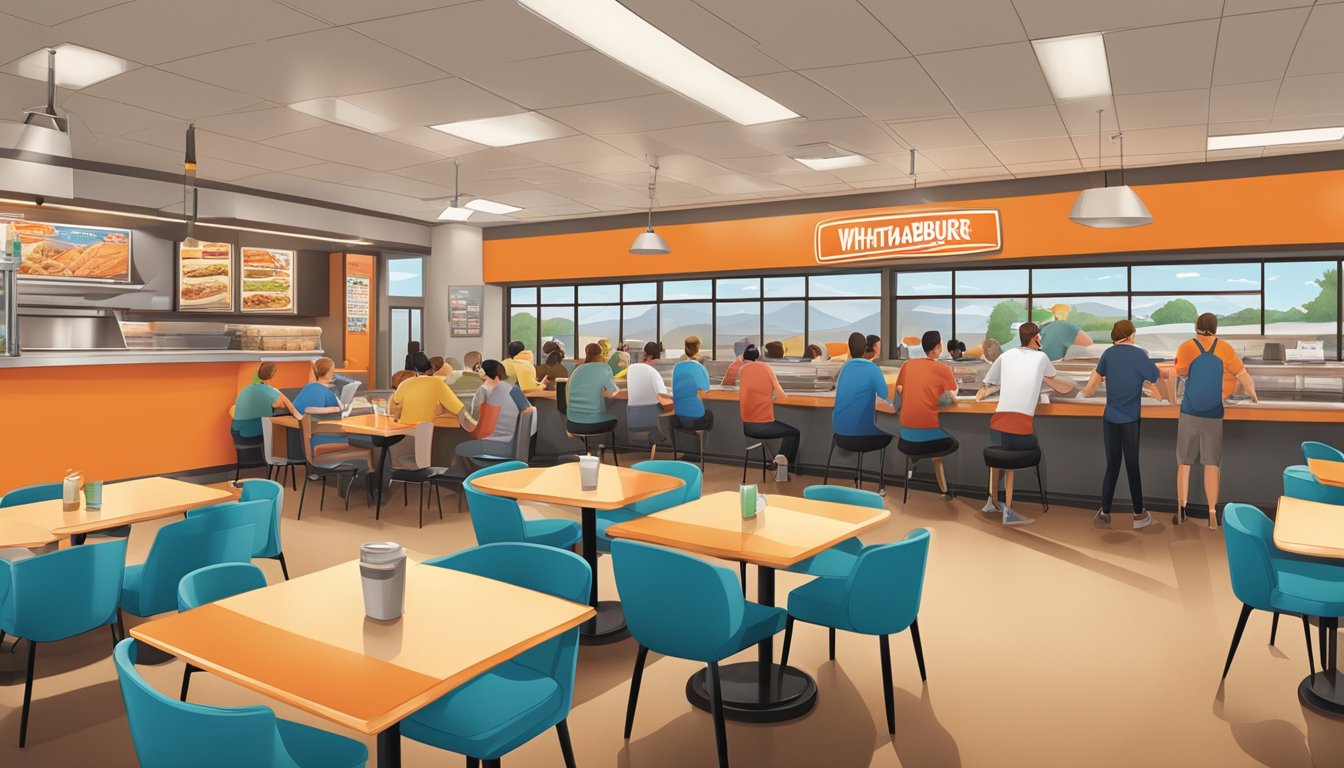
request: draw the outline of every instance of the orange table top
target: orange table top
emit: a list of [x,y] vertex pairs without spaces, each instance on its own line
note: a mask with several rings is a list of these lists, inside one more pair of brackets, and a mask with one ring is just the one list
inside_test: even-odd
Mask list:
[[813,556],[844,540],[876,528],[890,517],[890,511],[774,494],[767,495],[767,507],[750,520],[742,517],[738,491],[725,491],[704,496],[700,499],[651,515],[611,526],[607,535],[661,545],[726,559],[743,561],[775,568],[787,567]]
[[518,500],[540,502],[602,510],[619,508],[683,486],[683,481],[675,477],[602,464],[598,474],[598,488],[592,491],[582,491],[579,475],[579,464],[574,462],[543,468],[526,468],[483,476],[470,481],[476,489],[492,495],[510,497]]
[[[334,421],[346,432],[353,434],[367,434],[384,436],[398,434],[407,429],[412,429],[414,425],[404,424],[386,415],[363,414]],[[290,415],[274,416],[271,421],[274,425],[292,429],[300,429],[299,421]],[[434,419],[435,428],[459,428],[459,423],[457,417],[450,415],[442,415]],[[384,428],[390,431],[367,431],[378,428]]]
[[[172,516],[197,507],[232,500],[237,495],[233,491],[162,477],[152,477],[104,484],[102,509],[95,511],[84,508],[82,492],[80,508],[65,512],[61,500],[37,502],[0,509],[0,546],[41,546],[69,536],[89,533],[110,528]],[[37,530],[46,531],[46,541],[10,541],[11,536],[29,540]]]
[[1344,487],[1344,462],[1310,458],[1308,462],[1309,472],[1320,482],[1327,485]]
[[1344,559],[1344,506],[1340,506],[1280,496],[1277,509],[1274,531],[1274,543],[1279,549],[1297,554],[1327,558]]
[[403,618],[388,623],[365,618],[358,561],[350,562],[137,626],[130,631],[134,637],[237,684],[364,734],[378,733],[488,669],[585,622],[595,614],[593,608],[479,576],[408,561]]

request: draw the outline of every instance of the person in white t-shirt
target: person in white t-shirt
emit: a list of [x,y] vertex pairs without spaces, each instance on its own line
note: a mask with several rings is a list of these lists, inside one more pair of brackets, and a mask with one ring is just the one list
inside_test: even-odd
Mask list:
[[[996,390],[1000,392],[997,407],[990,421],[990,445],[1008,450],[1040,450],[1034,430],[1034,416],[1043,385],[1063,394],[1074,389],[1072,381],[1059,375],[1047,356],[1040,350],[1041,338],[1039,328],[1035,323],[1025,322],[1019,328],[1020,347],[1004,351],[992,364],[976,397],[979,402]],[[989,498],[982,512],[989,514],[1000,512],[1004,525],[1027,525],[1036,521],[1020,515],[1012,509],[1015,470],[989,469]],[[999,473],[1004,474],[1004,503],[1001,510],[996,504]]]
[[662,345],[658,342],[647,342],[644,347],[642,362],[630,365],[626,374],[628,407],[660,405],[660,396],[667,397],[668,391],[662,376],[652,364],[662,356]]

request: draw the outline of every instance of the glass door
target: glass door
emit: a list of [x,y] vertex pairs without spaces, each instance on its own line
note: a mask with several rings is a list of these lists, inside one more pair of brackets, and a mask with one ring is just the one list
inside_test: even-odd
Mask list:
[[409,341],[423,341],[422,309],[418,308],[407,308],[393,307],[391,311],[390,336],[388,359],[389,370],[394,372],[403,370]]

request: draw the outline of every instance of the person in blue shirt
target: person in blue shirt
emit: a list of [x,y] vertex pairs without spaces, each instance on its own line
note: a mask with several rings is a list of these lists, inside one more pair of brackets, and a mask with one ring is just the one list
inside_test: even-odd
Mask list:
[[880,368],[870,359],[865,359],[865,355],[872,355],[875,359],[880,353],[880,340],[855,332],[848,339],[850,358],[842,367],[838,375],[832,422],[834,435],[844,440],[836,442],[846,450],[867,452],[884,448],[892,441],[892,435],[878,428],[874,421],[878,402],[890,405],[889,388]]
[[1126,469],[1134,515],[1133,529],[1142,529],[1151,524],[1152,518],[1144,506],[1139,460],[1141,401],[1145,391],[1155,398],[1161,398],[1154,384],[1161,374],[1144,349],[1134,346],[1135,325],[1127,319],[1115,322],[1111,332],[1113,345],[1103,353],[1082,392],[1083,398],[1092,396],[1104,379],[1106,386],[1106,403],[1103,415],[1103,438],[1105,447],[1106,467],[1102,490],[1102,505],[1094,521],[1097,527],[1109,526],[1111,508],[1122,459]]
[[233,411],[231,429],[235,436],[243,438],[255,438],[257,444],[261,444],[262,428],[261,418],[271,417],[276,409],[287,409],[295,418],[299,418],[299,413],[285,395],[269,384],[277,370],[276,363],[267,361],[260,364],[256,376],[256,381],[242,389],[236,399]]
[[708,392],[711,386],[707,371],[702,363],[695,359],[685,359],[674,366],[672,376],[672,392],[676,423],[680,427],[693,430],[710,429],[713,424],[713,413],[707,411],[700,397],[700,392]]
[[[306,384],[294,398],[293,406],[301,414],[313,416],[341,414],[342,408],[330,385],[335,375],[333,359],[322,357],[314,361],[312,365],[314,380]],[[314,456],[335,451],[357,451],[361,448],[351,446],[343,434],[312,434],[311,441]],[[372,451],[364,449],[367,458],[372,466]]]

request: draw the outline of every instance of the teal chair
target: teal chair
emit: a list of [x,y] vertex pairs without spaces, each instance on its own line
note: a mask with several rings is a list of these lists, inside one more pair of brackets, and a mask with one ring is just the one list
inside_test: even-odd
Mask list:
[[[178,611],[182,612],[239,594],[267,586],[265,575],[258,567],[250,563],[221,563],[196,570],[184,576],[179,583],[177,594]],[[188,662],[184,669],[180,696],[180,700],[185,702],[188,694],[190,676],[199,669]]]
[[187,765],[197,768],[234,768],[241,765],[259,768],[359,768],[367,764],[368,750],[363,743],[295,722],[277,718],[270,708],[263,706],[228,708],[205,706],[172,700],[149,685],[134,667],[140,644],[134,639],[124,639],[115,647],[114,658],[136,755],[142,768],[176,768]]
[[1319,617],[1323,666],[1327,666],[1326,641],[1328,620],[1344,615],[1344,567],[1328,561],[1293,556],[1278,549],[1273,542],[1273,522],[1253,505],[1229,502],[1224,508],[1225,542],[1233,592],[1243,604],[1222,675],[1226,678],[1252,610],[1269,611],[1277,615],[1282,613],[1301,615],[1307,644],[1309,668],[1314,672],[1308,616]]
[[627,626],[639,644],[631,686],[624,733],[626,740],[630,738],[644,666],[649,651],[708,664],[718,763],[723,768],[729,764],[721,689],[719,662],[774,635],[784,628],[785,611],[745,600],[734,583],[731,571],[675,550],[619,538],[611,544],[617,587],[621,597]]
[[[842,577],[850,573],[864,545],[859,538],[854,537],[843,541],[829,549],[787,568],[789,572],[828,577]],[[884,497],[878,493],[844,486],[814,485],[803,489],[803,495],[806,499],[879,509],[884,509]]]
[[9,507],[38,502],[61,499],[63,494],[63,484],[59,482],[25,486],[14,489],[0,496],[0,508]]
[[[251,557],[255,559],[267,557],[266,553],[273,552],[278,545],[274,534],[277,520],[274,500],[266,498],[257,498],[250,501],[244,500],[225,502],[198,508],[187,512],[188,519],[199,517],[208,518],[215,529],[225,529],[249,524],[253,529],[253,538]],[[250,480],[251,483],[262,483],[277,484],[267,480]],[[287,576],[287,569],[281,559],[283,573]]]
[[[1282,472],[1284,496],[1318,502],[1344,506],[1344,488],[1320,483],[1311,472],[1307,464],[1289,466]],[[1316,459],[1321,460],[1344,462],[1344,453],[1324,443],[1309,441],[1301,444],[1304,460]]]
[[699,499],[702,494],[702,472],[698,466],[686,462],[665,460],[648,460],[633,464],[633,469],[672,477],[682,480],[683,486],[621,508],[597,511],[597,534],[598,552],[610,552],[611,539],[606,532],[610,526],[652,514]]
[[145,562],[125,567],[119,612],[123,611],[139,617],[147,617],[177,609],[177,594],[181,579],[190,572],[214,564],[231,562],[246,563],[250,560],[255,538],[252,525],[243,525],[231,528],[221,528],[207,515],[199,515],[163,527],[158,531]]
[[[37,644],[66,639],[113,623],[124,566],[127,541],[121,539],[69,548],[16,561],[0,560],[0,631],[27,639],[29,643],[26,678],[20,724],[19,747],[25,747],[31,703]],[[117,639],[116,629],[112,628],[113,640]]]
[[284,495],[284,486],[276,481],[251,479],[242,481],[242,488],[239,501],[245,502],[267,500],[274,504],[265,544],[254,551],[253,558],[277,560],[281,566],[284,579],[289,580],[288,572],[280,534],[280,522],[283,511]]
[[509,542],[540,544],[564,549],[574,546],[581,538],[581,527],[577,522],[553,519],[525,520],[515,499],[486,494],[475,489],[471,480],[487,475],[526,468],[527,464],[517,461],[509,461],[475,471],[466,478],[464,484],[472,525],[479,545]]
[[895,734],[894,705],[889,636],[910,629],[921,681],[927,680],[917,620],[928,556],[930,532],[921,528],[910,532],[904,540],[892,543],[870,545],[863,548],[849,573],[842,577],[821,577],[792,590],[788,599],[788,620],[780,665],[787,665],[795,620],[827,627],[831,630],[830,660],[834,660],[834,629],[879,636],[887,724],[889,733]]
[[[482,760],[487,768],[497,768],[503,756],[553,727],[557,730],[565,766],[576,768],[567,722],[572,703],[577,661],[579,628],[575,628],[490,669],[401,721],[401,735],[423,743],[467,756],[467,766],[478,766]],[[430,560],[426,564],[490,578],[578,603],[587,603],[593,574],[586,561],[572,553],[542,545],[525,543],[489,544]]]

